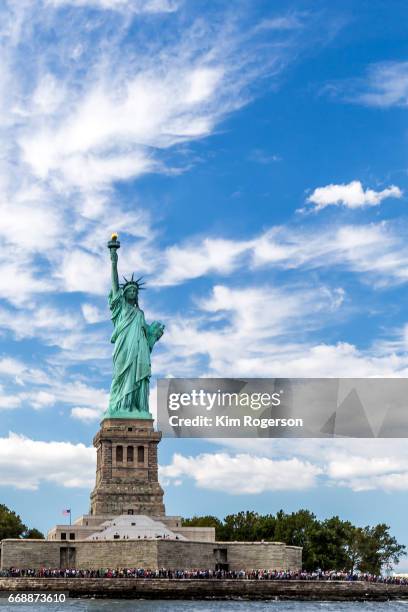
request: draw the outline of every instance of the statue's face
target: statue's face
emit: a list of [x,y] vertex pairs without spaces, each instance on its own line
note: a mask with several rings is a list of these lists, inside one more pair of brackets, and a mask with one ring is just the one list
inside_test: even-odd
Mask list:
[[125,296],[127,300],[134,303],[137,297],[137,288],[134,286],[130,286],[126,289],[125,294]]

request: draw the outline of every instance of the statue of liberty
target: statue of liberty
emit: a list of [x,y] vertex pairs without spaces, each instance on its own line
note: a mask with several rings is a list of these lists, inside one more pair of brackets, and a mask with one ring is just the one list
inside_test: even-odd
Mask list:
[[113,359],[114,370],[110,393],[109,407],[103,418],[127,418],[152,419],[149,409],[149,384],[151,373],[151,367],[150,354],[154,345],[163,334],[164,326],[156,320],[150,325],[146,324],[144,313],[139,307],[138,299],[139,291],[144,288],[140,278],[134,281],[133,273],[130,280],[124,279],[124,283],[120,285],[117,266],[118,258],[117,250],[121,247],[116,233],[108,244],[112,265],[112,286],[108,298],[114,330],[111,339],[114,344]]

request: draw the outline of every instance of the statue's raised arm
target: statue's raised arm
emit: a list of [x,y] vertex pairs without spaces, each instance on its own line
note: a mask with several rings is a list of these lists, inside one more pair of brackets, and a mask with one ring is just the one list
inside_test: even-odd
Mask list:
[[110,252],[111,262],[112,291],[114,295],[119,291],[119,281],[117,265],[118,260],[118,256],[117,251],[120,247],[120,243],[118,240],[117,234],[112,234],[111,240],[108,243],[108,247]]

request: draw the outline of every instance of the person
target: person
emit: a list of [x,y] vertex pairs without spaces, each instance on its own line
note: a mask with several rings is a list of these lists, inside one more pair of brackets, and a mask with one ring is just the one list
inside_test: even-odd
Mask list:
[[110,393],[109,406],[104,416],[113,417],[152,418],[149,409],[149,385],[151,373],[151,367],[150,354],[154,345],[163,335],[164,325],[157,320],[148,326],[145,320],[144,312],[139,308],[139,291],[144,287],[140,279],[134,280],[133,273],[130,280],[124,279],[125,283],[120,286],[119,281],[117,264],[118,260],[117,248],[110,248],[112,284],[108,299],[114,330],[110,340],[114,344],[113,361],[114,370]]

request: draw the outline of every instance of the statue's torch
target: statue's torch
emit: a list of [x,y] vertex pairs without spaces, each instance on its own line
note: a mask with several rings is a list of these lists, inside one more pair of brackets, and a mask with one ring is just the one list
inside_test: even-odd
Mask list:
[[111,250],[112,249],[116,252],[120,247],[120,243],[118,239],[118,235],[117,233],[113,233],[111,237],[111,240],[107,243],[107,247]]

